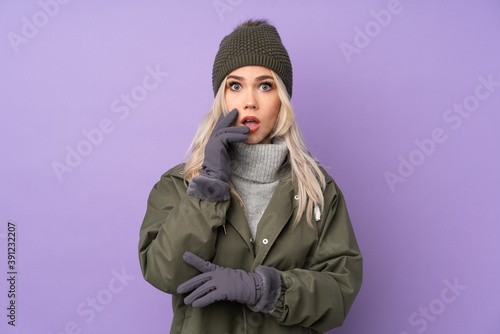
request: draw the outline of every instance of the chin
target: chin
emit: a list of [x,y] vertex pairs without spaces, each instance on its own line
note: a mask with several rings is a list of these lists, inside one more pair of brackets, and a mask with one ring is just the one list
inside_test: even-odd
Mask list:
[[258,132],[254,132],[255,135],[250,134],[249,137],[250,138],[243,142],[249,144],[260,144],[267,140],[268,141],[270,142],[269,138],[267,136],[263,138],[262,139],[262,135],[259,136],[257,133]]

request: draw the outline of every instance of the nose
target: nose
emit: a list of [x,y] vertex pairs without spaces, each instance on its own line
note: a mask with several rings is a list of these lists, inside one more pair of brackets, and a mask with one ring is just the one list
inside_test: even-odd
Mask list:
[[245,104],[244,109],[258,109],[258,102],[256,98],[255,94],[256,93],[251,90],[249,90],[245,96]]

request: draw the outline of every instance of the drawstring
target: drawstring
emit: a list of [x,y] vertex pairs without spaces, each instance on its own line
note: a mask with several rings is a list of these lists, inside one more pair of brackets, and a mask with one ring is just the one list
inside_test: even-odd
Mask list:
[[318,221],[321,219],[321,214],[320,209],[315,203],[314,205],[314,210],[315,220]]

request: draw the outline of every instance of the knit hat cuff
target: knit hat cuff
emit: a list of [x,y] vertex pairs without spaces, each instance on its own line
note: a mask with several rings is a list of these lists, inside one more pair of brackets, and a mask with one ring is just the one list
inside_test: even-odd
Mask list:
[[[230,73],[235,70],[241,67],[248,66],[262,66],[268,68],[272,70],[279,75],[283,82],[287,90],[289,97],[291,97],[292,93],[292,82],[288,82],[287,78],[282,74],[287,73],[288,69],[285,68],[282,63],[279,62],[274,58],[270,56],[262,54],[247,53],[237,57],[226,59],[223,66],[220,70],[223,73]],[[218,82],[214,82],[214,96],[216,95],[220,85],[225,78],[220,78]]]
[[291,99],[292,93],[293,72],[289,56],[275,27],[268,24],[265,20],[253,21],[251,20],[237,27],[233,32],[223,38],[221,42],[213,64],[212,77],[212,83],[214,92],[214,96],[216,96],[221,84],[226,76],[233,71],[238,68],[246,66],[262,66],[274,71],[283,81],[289,96]]

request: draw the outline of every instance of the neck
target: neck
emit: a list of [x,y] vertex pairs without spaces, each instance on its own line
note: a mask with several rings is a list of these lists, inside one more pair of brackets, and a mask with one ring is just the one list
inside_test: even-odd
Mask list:
[[280,176],[280,170],[288,154],[288,148],[285,141],[280,139],[275,139],[271,144],[248,144],[241,142],[232,144],[231,155],[231,164],[232,174],[245,179],[259,183],[267,183],[276,181]]

